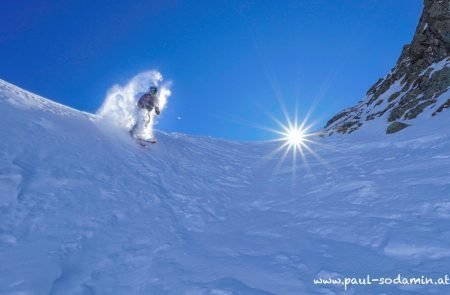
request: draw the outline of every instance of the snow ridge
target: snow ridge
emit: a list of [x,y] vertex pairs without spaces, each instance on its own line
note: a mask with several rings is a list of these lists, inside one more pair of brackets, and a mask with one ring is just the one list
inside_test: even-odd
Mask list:
[[5,81],[0,78],[0,101],[4,100],[17,107],[22,108],[28,108],[37,109],[67,116],[90,116],[90,114],[85,113],[42,97],[25,90]]

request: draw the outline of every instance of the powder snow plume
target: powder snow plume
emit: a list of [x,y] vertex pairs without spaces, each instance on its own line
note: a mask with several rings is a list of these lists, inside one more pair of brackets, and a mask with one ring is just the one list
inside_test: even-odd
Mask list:
[[[147,71],[138,74],[135,76],[124,85],[115,85],[109,89],[103,104],[97,112],[100,118],[104,119],[118,126],[130,131],[136,122],[138,113],[137,102],[139,98],[143,93],[148,91],[150,86],[154,85],[159,88],[159,95],[160,109],[162,112],[171,93],[168,83],[163,83],[163,75],[157,71]],[[147,133],[151,134],[156,120],[152,117],[151,122],[148,127]],[[154,116],[153,111],[152,116]]]

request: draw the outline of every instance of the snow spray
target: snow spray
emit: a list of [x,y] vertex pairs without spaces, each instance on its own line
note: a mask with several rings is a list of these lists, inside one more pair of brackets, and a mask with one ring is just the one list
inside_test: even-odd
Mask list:
[[[149,86],[157,86],[159,89],[159,107],[162,112],[167,103],[168,97],[170,96],[171,92],[169,88],[170,83],[163,83],[163,79],[162,74],[157,71],[147,71],[138,74],[135,76],[124,85],[115,85],[109,89],[103,104],[97,112],[100,119],[103,119],[115,125],[128,131],[130,131],[136,123],[138,119],[139,110],[137,106],[137,102],[141,95],[149,90]],[[154,112],[152,112],[150,123],[146,127],[145,133],[152,137],[153,134],[153,128],[157,121]]]

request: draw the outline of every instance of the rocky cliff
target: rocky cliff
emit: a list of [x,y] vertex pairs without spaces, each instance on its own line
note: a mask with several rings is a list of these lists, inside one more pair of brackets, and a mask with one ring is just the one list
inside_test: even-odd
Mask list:
[[389,74],[375,83],[368,91],[364,99],[354,106],[344,110],[336,115],[328,121],[325,127],[325,134],[340,133],[344,134],[353,132],[373,120],[383,120],[386,124],[386,133],[394,133],[414,123],[414,119],[420,116],[427,116],[431,117],[441,113],[450,107],[450,0],[425,0],[423,11],[412,42],[404,47],[396,64]]

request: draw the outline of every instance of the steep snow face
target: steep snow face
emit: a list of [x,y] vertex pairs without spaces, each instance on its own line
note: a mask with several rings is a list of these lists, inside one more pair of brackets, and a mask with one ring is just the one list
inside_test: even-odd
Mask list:
[[1,79],[0,80],[0,101],[4,102],[8,102],[17,108],[24,110],[28,109],[31,110],[37,110],[45,112],[49,112],[67,117],[80,117],[82,116],[87,117],[92,116],[88,114],[80,112],[76,110],[49,100],[40,96],[27,91],[20,88]]
[[[450,218],[450,133],[441,126],[449,126],[450,120],[442,116],[388,138],[369,129],[344,137],[321,139],[315,150],[321,159],[306,154],[307,163],[297,162],[294,175],[291,158],[280,163],[281,156],[267,157],[276,147],[266,143],[240,143],[158,132],[159,143],[147,149],[139,148],[122,129],[113,128],[89,115],[59,105],[2,82],[0,95],[0,294],[335,294],[343,292],[343,286],[313,285],[313,278],[383,276],[439,276],[447,274],[450,263],[450,236],[448,230]],[[348,286],[351,294],[399,293],[445,293],[449,286]]]

